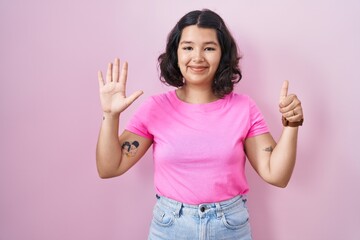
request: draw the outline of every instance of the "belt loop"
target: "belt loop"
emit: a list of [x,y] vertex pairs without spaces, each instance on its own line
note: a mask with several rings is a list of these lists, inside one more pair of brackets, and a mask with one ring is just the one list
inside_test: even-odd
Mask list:
[[174,212],[173,212],[175,217],[178,218],[180,217],[180,212],[183,204],[181,202],[177,202],[176,205]]
[[219,219],[223,217],[223,211],[219,203],[215,203],[216,208],[216,212],[217,216]]

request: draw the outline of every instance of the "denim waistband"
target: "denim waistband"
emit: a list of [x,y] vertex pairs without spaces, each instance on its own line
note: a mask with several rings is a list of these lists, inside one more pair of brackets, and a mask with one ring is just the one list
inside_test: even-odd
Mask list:
[[206,203],[195,205],[188,204],[179,202],[175,200],[162,196],[156,195],[158,202],[161,206],[166,208],[172,211],[175,216],[179,216],[181,212],[181,214],[199,216],[201,216],[205,214],[209,214],[213,213],[220,217],[222,216],[224,211],[230,211],[232,208],[239,207],[239,205],[243,205],[247,200],[245,195],[239,195],[227,200],[219,202],[211,203]]

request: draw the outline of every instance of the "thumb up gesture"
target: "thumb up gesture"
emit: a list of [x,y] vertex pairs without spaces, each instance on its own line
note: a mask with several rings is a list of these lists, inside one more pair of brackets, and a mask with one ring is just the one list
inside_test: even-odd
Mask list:
[[281,90],[280,95],[279,106],[279,110],[282,115],[283,123],[284,126],[291,126],[296,127],[302,125],[303,119],[304,119],[303,112],[303,111],[300,100],[298,98],[295,94],[290,94],[288,95],[289,82],[288,81],[284,81]]

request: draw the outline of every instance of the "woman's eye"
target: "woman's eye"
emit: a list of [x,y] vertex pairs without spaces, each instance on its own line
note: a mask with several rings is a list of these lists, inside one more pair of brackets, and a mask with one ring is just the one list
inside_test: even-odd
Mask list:
[[188,50],[186,51],[192,50],[192,47],[188,46],[187,47],[183,47],[183,50]]
[[204,49],[206,50],[204,51],[215,51],[215,48],[210,47],[208,47]]

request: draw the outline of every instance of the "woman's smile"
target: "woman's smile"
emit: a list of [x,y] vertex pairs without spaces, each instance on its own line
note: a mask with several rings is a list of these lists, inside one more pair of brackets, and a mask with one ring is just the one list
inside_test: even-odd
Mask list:
[[188,66],[188,70],[189,69],[194,73],[201,73],[205,72],[208,68],[207,66]]

